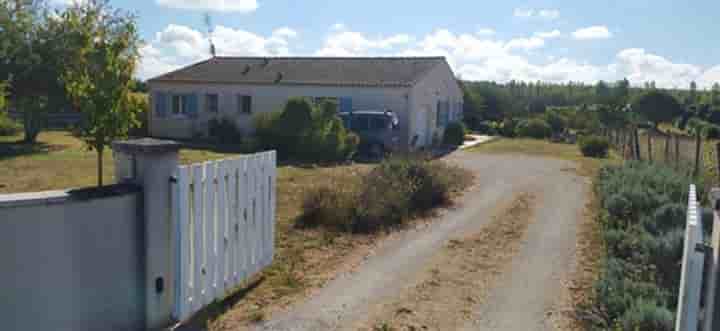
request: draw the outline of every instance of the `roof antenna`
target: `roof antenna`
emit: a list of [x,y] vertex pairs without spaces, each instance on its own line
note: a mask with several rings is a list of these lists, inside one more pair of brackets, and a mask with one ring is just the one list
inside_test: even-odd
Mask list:
[[212,23],[212,19],[209,13],[205,13],[204,17],[204,21],[208,31],[208,36],[210,47],[210,53],[212,58],[216,58],[216,49],[213,40],[213,33],[214,31]]

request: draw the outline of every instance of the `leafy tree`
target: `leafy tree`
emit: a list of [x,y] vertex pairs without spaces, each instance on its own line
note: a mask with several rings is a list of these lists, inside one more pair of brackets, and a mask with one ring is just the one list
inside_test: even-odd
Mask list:
[[7,105],[6,96],[6,83],[0,83],[0,111],[1,111],[5,109]]
[[10,87],[9,92],[18,110],[23,112],[23,118],[25,135],[24,140],[30,143],[34,143],[44,123],[44,115],[50,109],[62,108],[67,105],[64,87],[59,79],[63,66],[74,58],[65,56],[64,51],[67,45],[64,39],[53,33],[48,27],[52,19],[48,12],[44,0],[0,1],[0,81],[10,81]]
[[711,94],[711,98],[710,103],[714,106],[720,106],[720,84],[716,82],[712,85]]
[[603,82],[605,81],[599,80],[595,87],[595,92],[597,100],[597,103],[603,104],[607,104],[611,103],[611,92],[610,88],[607,83]]
[[77,4],[63,12],[57,23],[65,29],[68,42],[72,43],[73,55],[76,62],[67,66],[62,76],[67,92],[76,108],[85,114],[84,122],[77,132],[89,148],[97,152],[98,178],[98,186],[102,186],[103,151],[114,140],[126,137],[130,129],[137,124],[135,109],[126,106],[130,103],[130,94],[133,83],[133,77],[139,56],[138,50],[139,40],[134,17],[113,9],[104,1],[91,0],[83,4]]
[[619,107],[625,106],[628,100],[630,93],[630,84],[626,77],[624,79],[617,82],[614,91],[614,106]]
[[697,84],[694,80],[690,83],[690,87],[688,99],[688,104],[696,104],[698,101],[697,88]]
[[657,90],[652,90],[640,96],[636,99],[632,106],[632,110],[643,118],[655,124],[655,128],[660,122],[669,122],[683,113],[683,108],[674,97],[664,92]]
[[601,106],[597,108],[598,118],[600,122],[605,128],[616,129],[622,128],[626,125],[628,121],[627,114],[623,111],[616,108],[612,108],[608,106]]

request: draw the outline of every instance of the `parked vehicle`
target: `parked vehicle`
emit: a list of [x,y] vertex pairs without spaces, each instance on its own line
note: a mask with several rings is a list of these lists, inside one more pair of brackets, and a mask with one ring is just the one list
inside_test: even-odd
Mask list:
[[391,111],[385,110],[364,110],[344,113],[339,115],[346,127],[360,136],[360,144],[359,149],[360,153],[374,157],[381,157],[390,152],[396,151],[399,147],[400,140],[399,129],[399,120],[396,114]]

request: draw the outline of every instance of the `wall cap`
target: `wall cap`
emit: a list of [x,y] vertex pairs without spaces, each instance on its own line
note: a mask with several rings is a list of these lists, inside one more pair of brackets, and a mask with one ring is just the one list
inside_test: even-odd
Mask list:
[[180,149],[181,145],[180,143],[170,140],[164,140],[152,138],[142,138],[138,139],[135,139],[112,142],[112,149],[115,151],[130,154],[158,154],[176,152]]
[[39,205],[49,205],[112,198],[142,192],[142,189],[138,186],[130,184],[116,184],[97,188],[76,189],[35,192],[7,194],[0,194],[0,209],[5,208],[25,207]]

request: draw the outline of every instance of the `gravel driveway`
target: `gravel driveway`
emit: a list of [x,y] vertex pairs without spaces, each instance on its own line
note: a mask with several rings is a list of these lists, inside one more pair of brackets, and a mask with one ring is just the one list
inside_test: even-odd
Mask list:
[[469,307],[473,315],[461,330],[552,330],[547,314],[559,298],[562,277],[571,271],[577,232],[589,187],[587,179],[577,176],[572,170],[576,166],[568,161],[516,155],[490,155],[474,152],[458,152],[446,158],[477,173],[477,184],[461,198],[457,206],[444,212],[426,226],[407,231],[386,241],[352,274],[342,275],[329,283],[309,298],[284,312],[274,314],[270,320],[256,326],[255,330],[356,330],[367,326],[374,309],[397,297],[404,291],[422,281],[419,276],[436,253],[452,239],[481,231],[491,220],[498,206],[514,198],[521,192],[532,192],[537,198],[534,214],[536,218],[529,226],[526,238],[518,252],[483,301]]

